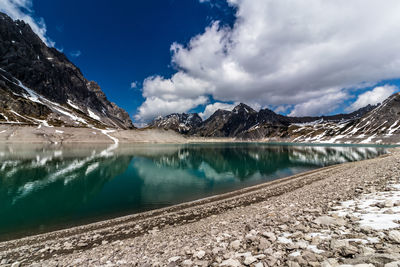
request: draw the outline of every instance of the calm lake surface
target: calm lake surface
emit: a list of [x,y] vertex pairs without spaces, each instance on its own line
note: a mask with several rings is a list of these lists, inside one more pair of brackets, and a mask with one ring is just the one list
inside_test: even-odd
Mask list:
[[123,145],[106,147],[77,145],[70,147],[0,146],[0,240],[28,235],[99,220],[163,207],[230,191],[333,164],[360,160],[375,157],[386,152],[386,147],[339,146],[239,143],[216,143],[212,144],[166,145]]

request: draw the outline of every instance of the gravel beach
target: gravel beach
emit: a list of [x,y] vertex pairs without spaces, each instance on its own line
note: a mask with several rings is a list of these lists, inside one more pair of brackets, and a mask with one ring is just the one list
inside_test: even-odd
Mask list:
[[337,266],[347,264],[359,266],[399,266],[400,262],[400,166],[400,151],[394,148],[390,154],[369,160],[333,166],[213,197],[158,210],[26,238],[0,243],[0,266],[205,266]]

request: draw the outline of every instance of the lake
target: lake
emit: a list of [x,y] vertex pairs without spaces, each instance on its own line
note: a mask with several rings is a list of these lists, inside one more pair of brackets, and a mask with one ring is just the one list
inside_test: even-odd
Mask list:
[[164,145],[125,145],[99,146],[79,145],[59,147],[52,146],[4,145],[0,147],[0,240],[4,240],[48,231],[168,206],[230,191],[326,166],[334,164],[372,158],[385,153],[387,148],[380,146],[359,146],[345,145],[341,146],[241,143],[214,143],[210,144]]

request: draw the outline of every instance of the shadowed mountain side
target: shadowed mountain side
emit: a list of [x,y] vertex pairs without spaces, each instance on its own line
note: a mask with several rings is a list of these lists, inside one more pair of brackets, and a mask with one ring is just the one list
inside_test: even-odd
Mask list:
[[126,129],[134,127],[128,114],[114,103],[110,102],[96,83],[85,78],[81,72],[65,55],[54,48],[50,48],[34,33],[29,25],[19,20],[14,21],[5,14],[0,12],[0,123],[25,124],[32,124],[78,126],[86,127],[90,126],[120,128]]

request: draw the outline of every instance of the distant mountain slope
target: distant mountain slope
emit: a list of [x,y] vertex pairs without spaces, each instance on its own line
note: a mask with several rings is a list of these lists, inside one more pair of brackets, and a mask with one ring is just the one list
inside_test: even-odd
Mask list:
[[[343,139],[356,138],[358,132],[351,129],[357,129],[366,134],[373,134],[375,133],[367,130],[370,128],[362,127],[366,120],[377,120],[371,125],[378,125],[385,118],[377,117],[383,107],[387,108],[391,107],[391,111],[382,111],[395,119],[395,113],[400,109],[400,105],[394,102],[396,97],[392,96],[379,107],[370,105],[349,114],[341,114],[329,116],[307,117],[290,117],[277,114],[271,110],[267,109],[263,109],[258,112],[246,105],[242,103],[236,106],[232,111],[222,110],[218,110],[205,121],[199,121],[199,116],[195,123],[189,124],[184,124],[184,119],[192,116],[189,114],[169,115],[165,117],[158,117],[150,126],[169,129],[192,136],[207,137],[227,137],[248,140],[259,140],[266,139],[279,140],[286,139],[290,141],[294,140],[300,142],[322,142],[335,141],[339,139]],[[396,127],[398,122],[400,128],[400,121],[393,119],[389,122],[387,118],[387,124],[393,125],[392,130]],[[186,126],[185,131],[180,130],[175,127],[170,126],[179,124]],[[172,117],[176,119],[175,123],[171,124]],[[346,135],[346,131],[352,134]],[[357,141],[364,141],[364,138]],[[388,101],[393,103],[388,105]]]
[[232,111],[221,110],[217,110],[212,116],[203,122],[199,128],[192,131],[191,133],[196,135],[208,137],[234,137],[239,136],[242,132],[247,130],[257,123],[258,113],[254,109],[242,103],[235,107]]
[[96,83],[88,81],[82,74],[80,70],[61,53],[55,49],[47,47],[24,21],[14,21],[5,14],[0,13],[0,122],[34,124],[47,123],[51,125],[85,126],[92,125],[102,127],[125,128],[134,128],[129,116],[125,111],[109,101]]
[[149,124],[149,127],[156,128],[170,129],[180,133],[187,133],[193,129],[197,128],[202,122],[202,120],[200,116],[196,113],[190,114],[180,113],[182,114],[174,113],[163,117],[159,117]]

